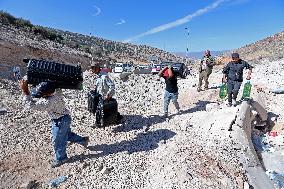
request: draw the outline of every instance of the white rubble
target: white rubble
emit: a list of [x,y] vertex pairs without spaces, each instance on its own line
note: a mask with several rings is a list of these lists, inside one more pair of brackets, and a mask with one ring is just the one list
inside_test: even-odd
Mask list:
[[[61,188],[197,188],[238,188],[247,187],[248,180],[244,169],[239,154],[248,150],[247,146],[240,146],[236,137],[228,130],[238,112],[238,107],[226,107],[225,103],[218,98],[218,83],[223,75],[217,70],[210,76],[210,83],[216,83],[211,89],[197,93],[195,85],[198,79],[194,76],[178,80],[179,90],[179,101],[182,111],[176,115],[174,106],[170,103],[169,120],[161,117],[165,84],[157,75],[143,75],[131,74],[127,80],[123,81],[115,74],[110,74],[116,85],[116,93],[115,97],[118,101],[120,113],[124,116],[124,123],[104,128],[94,128],[94,116],[87,111],[87,92],[92,89],[92,79],[87,79],[84,83],[84,91],[64,90],[65,99],[72,116],[72,130],[82,135],[90,136],[91,141],[87,149],[75,144],[68,145],[68,156],[71,158],[69,162],[56,169],[50,168],[49,162],[53,157],[53,151],[51,141],[50,122],[46,113],[22,111],[21,96],[17,84],[4,79],[0,80],[0,94],[1,102],[0,107],[5,107],[8,113],[1,116],[0,125],[0,149],[0,186],[6,188],[17,188],[26,180],[35,180],[42,183],[62,175],[68,175],[68,180],[62,184]],[[277,103],[278,97],[268,94],[266,98],[269,111],[279,114],[279,118],[283,120],[283,113]],[[252,83],[262,82],[266,86],[265,80],[257,80],[268,73],[260,71],[254,73]],[[266,65],[259,65],[264,69]]]

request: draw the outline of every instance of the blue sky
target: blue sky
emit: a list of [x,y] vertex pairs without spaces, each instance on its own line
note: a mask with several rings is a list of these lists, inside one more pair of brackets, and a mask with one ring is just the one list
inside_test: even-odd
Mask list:
[[41,25],[74,32],[96,36],[117,41],[130,42],[136,44],[144,44],[156,47],[173,52],[185,52],[187,47],[191,51],[203,51],[204,49],[219,50],[227,50],[237,48],[264,38],[284,30],[284,0],[174,0],[77,0],[0,0],[0,9],[8,12],[17,17],[21,17],[30,21],[34,24]]

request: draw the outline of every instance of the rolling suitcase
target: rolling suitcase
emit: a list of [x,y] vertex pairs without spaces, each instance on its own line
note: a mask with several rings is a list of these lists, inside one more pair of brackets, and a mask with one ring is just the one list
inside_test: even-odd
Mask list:
[[111,125],[117,124],[118,120],[119,113],[118,112],[118,105],[116,99],[110,98],[112,99],[107,100],[103,100],[100,96],[100,98],[98,106],[96,113],[96,126],[99,127],[105,127]]
[[52,81],[56,81],[57,85],[58,88],[69,89],[82,89],[83,76],[81,66],[76,66],[63,64],[44,60],[28,59],[23,60],[28,63],[27,68],[27,79],[29,84],[33,84],[36,85],[40,83],[41,82],[50,80]]

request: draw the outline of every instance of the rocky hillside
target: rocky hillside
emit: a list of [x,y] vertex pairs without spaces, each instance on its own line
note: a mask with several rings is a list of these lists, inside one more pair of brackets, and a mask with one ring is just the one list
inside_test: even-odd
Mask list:
[[[235,50],[232,51],[237,52],[241,55],[241,58],[246,60],[249,61],[257,63],[262,61],[265,60],[271,61],[278,60],[284,58],[284,31],[274,35],[245,46]],[[226,57],[231,56],[229,55],[231,54],[227,53],[223,56]]]
[[92,57],[101,62],[108,62],[113,63],[119,61],[128,62],[132,62],[137,64],[142,63],[148,63],[152,56],[154,56],[161,60],[178,61],[185,62],[186,59],[159,49],[143,45],[144,46],[139,46],[126,43],[117,42],[96,37],[79,34],[65,31],[57,30],[40,26],[35,26],[28,21],[23,19],[18,19],[7,13],[0,11],[0,68],[2,77],[6,76],[11,67],[16,65],[24,68],[25,66],[21,59],[31,57],[40,59],[40,58],[73,64],[81,63],[83,67],[88,66]]

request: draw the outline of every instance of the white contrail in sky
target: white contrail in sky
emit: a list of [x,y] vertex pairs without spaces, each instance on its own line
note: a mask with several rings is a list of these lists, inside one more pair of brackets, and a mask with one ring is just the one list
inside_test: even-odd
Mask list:
[[96,13],[92,16],[97,16],[101,14],[101,9],[98,7],[94,5],[93,7],[96,9]]
[[114,25],[118,25],[125,24],[127,22],[123,19],[120,19],[120,22],[119,22]]
[[204,8],[198,10],[191,14],[177,20],[163,25],[158,26],[147,31],[138,35],[129,38],[123,41],[124,42],[130,42],[136,40],[145,36],[151,35],[159,32],[173,28],[186,23],[192,20],[193,18],[204,14],[211,10],[216,8],[221,4],[226,1],[230,1],[228,0],[218,0],[213,3],[209,5]]

